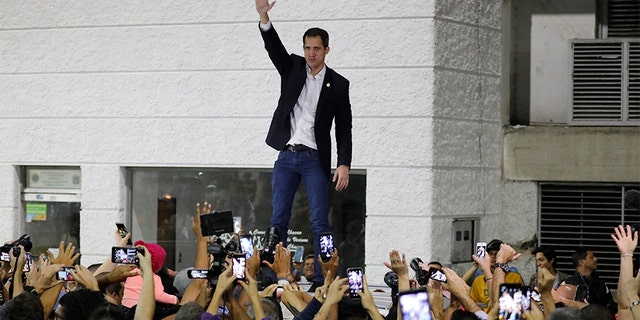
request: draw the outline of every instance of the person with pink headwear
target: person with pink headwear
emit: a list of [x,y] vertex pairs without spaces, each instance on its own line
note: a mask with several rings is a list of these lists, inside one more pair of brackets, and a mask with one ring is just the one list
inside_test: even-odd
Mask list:
[[[152,268],[154,273],[153,277],[154,281],[154,285],[155,301],[160,303],[169,304],[176,304],[179,302],[178,297],[164,292],[164,287],[160,277],[156,274],[163,266],[166,256],[166,252],[160,245],[152,243],[146,243],[141,240],[134,242],[134,246],[142,245],[146,247],[148,252],[151,256]],[[130,277],[125,281],[123,298],[121,303],[123,307],[130,309],[134,308],[138,302],[142,288],[143,278],[140,274],[140,270],[137,268],[131,271],[138,272],[137,276]],[[133,314],[133,312],[124,312],[129,314]]]

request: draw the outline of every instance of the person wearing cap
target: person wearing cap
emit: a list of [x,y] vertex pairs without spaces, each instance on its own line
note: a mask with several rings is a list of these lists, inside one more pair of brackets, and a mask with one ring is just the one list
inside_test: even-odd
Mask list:
[[[509,284],[514,284],[525,285],[522,276],[517,271],[517,269],[511,267],[505,263],[497,263],[496,258],[498,252],[503,242],[497,239],[488,242],[486,251],[490,270],[482,271],[482,274],[475,278],[472,284],[470,294],[471,298],[479,304],[483,308],[485,312],[489,312],[491,308],[490,299],[491,295],[490,288],[487,281],[491,281],[493,277],[493,270],[496,268],[500,268],[506,272],[505,276],[504,283]],[[485,259],[480,259],[474,255],[474,260],[480,264],[487,261]]]
[[[166,256],[166,252],[160,245],[152,243],[146,243],[140,240],[134,243],[134,246],[142,245],[146,247],[148,252],[151,256],[152,269],[154,273],[153,277],[155,298],[156,302],[174,305],[178,303],[178,297],[164,292],[164,287],[161,278],[156,274],[163,266]],[[137,305],[142,288],[143,278],[140,274],[139,267],[131,271],[138,272],[137,276],[130,277],[125,281],[124,292],[121,303],[124,308],[131,309]]]

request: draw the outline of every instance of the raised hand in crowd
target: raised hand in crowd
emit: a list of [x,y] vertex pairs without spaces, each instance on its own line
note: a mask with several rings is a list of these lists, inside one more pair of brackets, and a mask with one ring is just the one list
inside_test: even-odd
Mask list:
[[[633,281],[633,255],[638,243],[638,231],[633,231],[629,225],[625,227],[620,225],[614,229],[614,233],[610,235],[615,242],[620,253],[620,263],[618,283],[618,288],[623,288],[628,283]],[[635,300],[630,300],[625,290],[617,290],[618,316],[620,320],[632,319],[634,310],[630,310],[631,302]],[[637,298],[632,295],[632,298],[638,299]]]
[[210,203],[204,202],[204,203],[201,207],[200,203],[196,203],[196,214],[191,219],[191,226],[194,233],[196,237],[196,239],[200,239],[203,238],[201,227],[200,216],[204,214],[208,214],[212,212],[212,207]]
[[265,318],[265,314],[262,305],[260,296],[258,292],[257,283],[255,279],[249,275],[246,276],[246,282],[242,281],[239,282],[242,287],[243,287],[244,291],[249,297],[251,301],[253,308],[255,319],[260,319]]
[[378,310],[377,306],[375,304],[372,293],[369,289],[367,280],[366,275],[363,275],[363,290],[358,292],[359,297],[360,295],[362,307],[365,309],[369,316],[373,320],[380,320],[384,319]]
[[75,265],[76,261],[80,257],[80,253],[77,252],[75,245],[68,243],[65,247],[64,241],[61,241],[59,247],[58,254],[55,258],[50,251],[47,250],[47,254],[49,258],[53,264],[59,264],[70,267]]
[[152,264],[151,255],[145,246],[140,245],[136,247],[143,249],[143,252],[137,252],[136,255],[139,260],[139,266],[142,274],[143,280],[142,288],[140,294],[138,303],[135,312],[134,320],[152,319],[155,311],[155,295],[154,291],[155,289]]
[[269,267],[276,275],[278,279],[287,279],[287,277],[290,272],[291,253],[281,242],[276,245],[274,261],[273,263],[266,261],[262,261],[265,265]]
[[[330,260],[326,262],[323,261],[319,254],[316,258],[321,268],[321,270],[323,277],[327,278],[327,274],[329,274],[329,272],[334,275],[337,275],[337,273],[339,265],[339,256],[338,249],[334,247]],[[329,279],[331,284],[331,282],[334,279]]]
[[548,315],[555,310],[555,303],[556,299],[554,297],[555,292],[553,289],[553,285],[555,278],[548,269],[539,267],[537,272],[538,276],[537,285],[538,292],[540,293],[543,304],[544,310],[545,315],[549,316]]
[[335,277],[331,283],[328,287],[326,287],[327,283],[325,280],[324,293],[325,298],[321,308],[318,311],[314,319],[325,319],[329,318],[331,314],[337,314],[337,305],[342,299],[345,293],[349,289],[348,282],[348,278],[343,278]]
[[24,266],[26,262],[26,253],[23,246],[19,244],[18,248],[21,250],[17,258],[14,253],[14,248],[10,249],[9,252],[10,262],[9,260],[10,265],[13,270],[13,279],[19,279],[19,281],[13,281],[13,292],[10,292],[12,298],[17,296],[23,292],[24,290],[22,279],[23,271]]
[[247,259],[246,260],[246,273],[251,276],[255,279],[257,276],[260,269],[261,263],[260,251],[254,246],[253,250],[253,254]]
[[217,284],[214,293],[207,310],[211,314],[217,314],[219,307],[224,305],[223,295],[230,289],[232,288],[237,279],[233,274],[232,268],[228,268],[219,275]]
[[[475,253],[472,257],[475,266],[478,266],[475,268],[470,268],[474,270],[472,274],[471,271],[467,271],[463,277],[468,284],[471,280],[477,268],[481,270],[485,277],[485,281],[491,281],[493,274],[491,268],[491,259],[487,253],[482,257],[478,257]],[[489,283],[487,286],[489,287]]]
[[431,307],[431,311],[433,315],[433,320],[440,320],[444,319],[444,312],[443,308],[444,304],[444,297],[441,290],[441,286],[438,282],[434,280],[430,280],[426,287],[427,287],[429,304]]
[[461,305],[467,310],[474,313],[481,319],[486,319],[486,314],[477,304],[470,296],[470,288],[467,284],[464,279],[457,275],[455,271],[449,268],[442,268],[442,271],[445,275],[447,279],[447,282],[441,284],[444,289],[448,291],[457,298]]
[[81,265],[75,265],[75,271],[70,271],[72,278],[85,288],[92,291],[100,291],[99,288],[97,279],[93,275],[87,268]]
[[[636,277],[631,277],[625,281],[619,282],[620,286],[618,288],[618,297],[624,297],[625,301],[635,301],[640,301],[639,291],[640,287],[640,273],[639,271]],[[631,306],[631,302],[629,302],[629,305],[625,306],[627,311],[624,318],[620,317],[620,313],[618,319],[622,320],[627,319],[640,319],[640,307],[635,305]]]
[[398,292],[410,290],[409,276],[408,267],[405,254],[401,254],[396,250],[392,250],[389,254],[389,262],[384,262],[385,266],[398,275]]
[[[103,273],[110,272],[118,265],[111,261],[111,257],[107,257],[103,263],[97,268],[93,274],[96,276]],[[131,233],[127,233],[126,237],[121,237],[119,232],[117,229],[114,231],[115,239],[115,247],[126,247],[130,238],[131,238]]]

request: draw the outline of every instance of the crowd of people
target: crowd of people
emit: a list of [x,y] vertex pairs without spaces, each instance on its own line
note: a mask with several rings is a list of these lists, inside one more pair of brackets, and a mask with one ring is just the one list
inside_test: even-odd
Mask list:
[[[538,269],[527,287],[516,269],[508,265],[521,255],[509,245],[495,239],[489,243],[484,257],[473,256],[474,266],[461,276],[437,262],[417,263],[421,275],[412,278],[405,255],[395,250],[391,250],[386,266],[394,276],[389,285],[394,296],[393,306],[376,306],[365,275],[361,277],[362,289],[357,291],[357,298],[349,297],[349,278],[336,274],[340,263],[337,249],[326,263],[310,254],[302,263],[293,263],[291,252],[280,243],[276,247],[273,262],[262,261],[257,247],[246,261],[245,279],[238,281],[231,266],[231,252],[226,252],[218,276],[201,279],[186,279],[183,271],[176,273],[164,267],[166,253],[160,245],[139,240],[135,242],[137,264],[117,264],[110,257],[101,264],[86,267],[75,262],[80,258],[72,243],[61,243],[57,257],[48,252],[34,258],[30,268],[26,268],[28,248],[14,241],[8,242],[10,261],[3,261],[0,273],[4,284],[1,289],[3,304],[0,308],[0,319],[283,319],[283,306],[298,320],[313,319],[594,319],[640,319],[640,275],[634,277],[632,257],[638,243],[638,234],[629,227],[618,226],[611,235],[620,252],[620,273],[616,300],[596,272],[597,260],[592,250],[578,248],[573,257],[575,273],[565,274],[555,269],[556,256],[553,248],[539,247],[533,251]],[[202,235],[200,215],[212,211],[207,203],[202,208],[198,205],[191,227],[197,239],[195,269],[213,271],[212,262],[221,260],[209,251],[211,238]],[[315,277],[314,263],[318,260],[325,283],[307,291],[300,284]],[[123,238],[115,231],[114,247],[126,247],[130,234]],[[402,300],[418,291],[429,301],[419,305],[417,300]],[[385,317],[379,311],[381,307],[391,307]],[[403,313],[403,301],[414,312]],[[434,268],[441,272],[425,280],[424,275],[434,274]],[[57,275],[68,270],[69,276]]]

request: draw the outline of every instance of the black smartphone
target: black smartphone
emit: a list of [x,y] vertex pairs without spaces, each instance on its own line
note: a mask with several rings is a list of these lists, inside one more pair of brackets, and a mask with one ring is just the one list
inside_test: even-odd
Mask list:
[[426,286],[415,290],[399,292],[398,295],[398,302],[404,320],[432,320],[427,290]]
[[[124,223],[117,222],[116,225],[118,233],[121,238],[125,238],[129,232],[128,231],[124,224]],[[130,237],[127,242],[127,245],[131,246],[132,245],[132,241]]]
[[477,242],[476,247],[476,256],[481,259],[485,257],[487,244],[485,243],[487,242]]
[[349,294],[350,298],[359,298],[358,291],[364,291],[363,280],[363,268],[347,268],[347,275],[349,286]]
[[522,319],[522,300],[523,302],[522,287],[518,284],[500,284],[499,308],[498,315],[499,319],[509,319],[518,320]]
[[190,279],[207,279],[208,274],[208,270],[206,269],[189,269],[187,272],[187,277]]
[[242,280],[243,282],[246,278],[245,272],[246,268],[246,257],[243,253],[238,255],[233,255],[232,262],[232,271],[237,280]]
[[247,259],[251,257],[254,251],[253,236],[251,235],[241,235],[240,237],[239,235],[239,240],[241,249]]
[[294,262],[297,263],[302,263],[304,259],[304,246],[300,246],[302,245],[295,247]]
[[218,236],[225,233],[234,233],[234,222],[232,214],[232,211],[222,211],[220,212],[212,212],[214,213],[200,215],[201,228],[203,236],[210,236],[214,235]]
[[440,282],[446,283],[448,281],[447,280],[446,276],[442,270],[435,268],[431,267],[429,270],[429,278]]
[[320,251],[320,255],[323,262],[328,262],[331,258],[333,253],[334,247],[334,241],[333,234],[331,233],[322,233],[319,235]]
[[137,252],[140,252],[144,254],[144,252],[142,249],[129,247],[112,247],[112,253],[111,258],[112,262],[122,264],[138,264],[139,261],[136,255]]
[[75,271],[75,268],[73,267],[64,267],[56,273],[56,279],[59,280],[68,281],[72,281],[73,279],[70,273],[71,270]]

